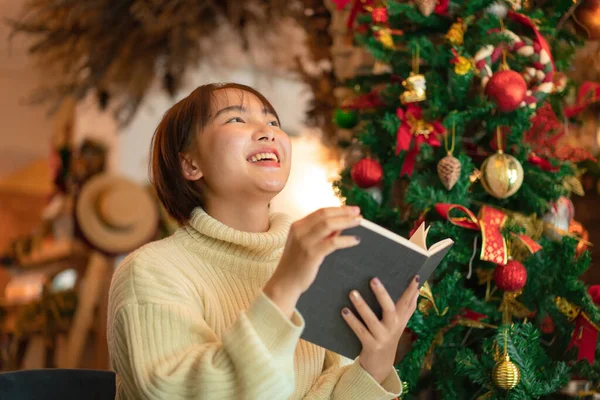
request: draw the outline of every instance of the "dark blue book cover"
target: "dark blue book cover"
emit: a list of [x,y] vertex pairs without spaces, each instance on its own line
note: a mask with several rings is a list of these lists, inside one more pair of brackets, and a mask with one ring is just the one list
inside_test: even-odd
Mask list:
[[409,240],[364,219],[360,226],[344,231],[342,235],[355,235],[361,238],[360,245],[351,248],[339,250],[326,257],[313,284],[301,297],[297,305],[297,309],[305,319],[306,325],[301,338],[351,359],[355,359],[361,351],[361,343],[341,316],[341,310],[347,306],[358,316],[348,296],[352,290],[357,289],[375,313],[381,318],[381,309],[369,285],[371,279],[376,277],[380,279],[394,301],[398,300],[415,275],[420,275],[421,285],[428,279],[454,243],[451,239],[446,239],[435,244],[428,249],[424,248],[427,231],[423,224]]

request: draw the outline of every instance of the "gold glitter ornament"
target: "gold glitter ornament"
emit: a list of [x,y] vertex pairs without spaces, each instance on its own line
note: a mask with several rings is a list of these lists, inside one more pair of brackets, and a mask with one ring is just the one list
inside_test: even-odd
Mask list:
[[508,390],[512,389],[516,387],[520,381],[520,371],[516,364],[511,361],[508,355],[506,355],[503,360],[496,364],[495,368],[494,366],[492,377],[494,382],[497,387],[504,390]]

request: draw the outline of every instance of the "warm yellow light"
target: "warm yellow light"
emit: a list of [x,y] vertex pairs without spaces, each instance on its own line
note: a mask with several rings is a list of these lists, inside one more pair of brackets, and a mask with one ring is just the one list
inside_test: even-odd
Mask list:
[[290,176],[285,189],[271,202],[271,207],[274,212],[283,212],[297,219],[301,218],[322,207],[340,206],[343,200],[335,195],[332,183],[338,176],[340,167],[331,150],[324,146],[318,138],[312,136],[292,138],[292,166]]

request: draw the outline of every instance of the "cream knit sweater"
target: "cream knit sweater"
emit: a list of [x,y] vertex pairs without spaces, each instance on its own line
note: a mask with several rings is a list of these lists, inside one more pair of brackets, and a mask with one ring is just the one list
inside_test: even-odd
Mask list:
[[262,292],[262,288],[275,269],[282,252],[290,224],[289,218],[281,214],[271,216],[269,232],[253,233],[237,231],[219,222],[198,208],[193,213],[189,224],[170,237],[147,245],[127,257],[115,273],[110,290],[108,341],[112,365],[117,374],[117,399],[284,399],[389,400],[401,394],[401,383],[395,371],[380,386],[357,362],[352,362],[324,349],[299,339],[304,326],[303,317],[296,311],[290,321]]

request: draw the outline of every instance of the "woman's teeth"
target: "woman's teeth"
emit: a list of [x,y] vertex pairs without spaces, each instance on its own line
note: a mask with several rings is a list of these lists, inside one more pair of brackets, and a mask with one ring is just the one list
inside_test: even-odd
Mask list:
[[271,153],[262,153],[256,154],[251,157],[250,157],[249,161],[254,163],[267,160],[279,162],[277,155],[275,153],[269,152]]

